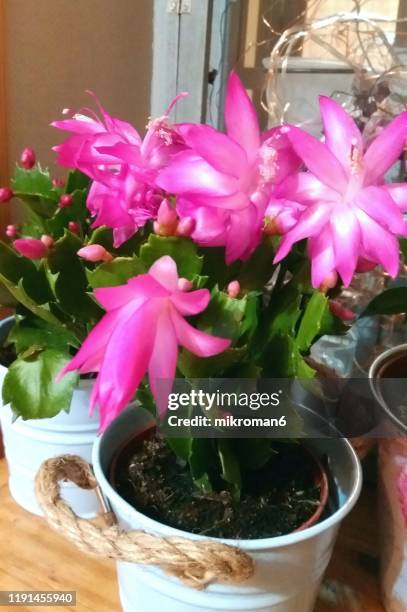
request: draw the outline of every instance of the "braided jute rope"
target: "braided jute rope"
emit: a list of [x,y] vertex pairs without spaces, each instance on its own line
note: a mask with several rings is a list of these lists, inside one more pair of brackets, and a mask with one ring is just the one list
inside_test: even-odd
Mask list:
[[137,530],[125,532],[117,525],[114,515],[106,509],[102,516],[105,526],[100,527],[88,520],[79,518],[68,504],[60,496],[60,481],[70,481],[84,489],[93,489],[100,493],[99,487],[89,464],[80,457],[73,455],[63,455],[45,461],[40,468],[36,478],[35,488],[38,501],[49,524],[68,538],[82,550],[95,556],[140,564],[160,566],[166,573],[177,577],[188,586],[198,589],[203,589],[212,582],[238,584],[252,576],[254,569],[253,559],[239,548],[210,540],[193,540],[182,537],[164,537]]

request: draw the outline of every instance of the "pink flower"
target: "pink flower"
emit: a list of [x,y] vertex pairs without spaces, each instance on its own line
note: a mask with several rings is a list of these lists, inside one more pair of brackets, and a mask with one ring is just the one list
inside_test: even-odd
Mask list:
[[36,162],[36,157],[35,153],[33,149],[26,147],[28,148],[24,148],[21,154],[20,160],[20,164],[24,169],[29,170],[33,168]]
[[197,356],[207,357],[220,353],[229,347],[230,340],[209,335],[192,327],[184,318],[200,313],[207,307],[210,297],[208,289],[185,292],[178,288],[179,279],[175,262],[170,256],[163,256],[153,264],[147,273],[131,278],[126,285],[94,290],[95,296],[107,312],[91,332],[76,355],[62,371],[60,377],[71,370],[78,370],[82,373],[99,372],[91,398],[91,409],[98,403],[100,410],[100,424],[102,431],[119,414],[132,398],[144,375],[148,370],[150,386],[162,414],[167,404],[159,392],[161,380],[171,387],[175,374],[179,344]]
[[129,124],[111,116],[99,105],[101,118],[90,116],[91,110],[84,114],[77,114],[71,119],[54,122],[53,126],[74,133],[64,143],[54,148],[58,155],[58,164],[72,168],[77,168],[94,180],[89,193],[87,204],[91,213],[95,218],[93,227],[105,225],[114,229],[114,246],[118,246],[128,239],[150,219],[155,218],[163,195],[162,191],[155,186],[155,178],[160,168],[167,163],[170,157],[185,147],[181,137],[169,123],[167,115],[150,122],[147,132],[143,140],[135,129]]
[[368,261],[371,265],[380,264],[393,277],[397,275],[399,263],[399,247],[397,235],[407,235],[407,227],[401,212],[407,211],[407,186],[402,184],[384,184],[384,175],[401,154],[407,138],[407,112],[402,113],[386,127],[364,152],[362,135],[351,117],[332,99],[322,96],[319,102],[324,125],[325,139],[324,144],[295,126],[286,128],[288,137],[294,149],[309,170],[289,177],[277,187],[274,197],[296,202],[299,206],[294,212],[274,262],[280,262],[288,253],[295,242],[308,238],[308,248],[312,263],[312,283],[317,288],[331,272],[337,271],[347,287],[361,260]]
[[13,245],[17,252],[26,257],[30,259],[40,259],[44,257],[48,254],[48,247],[40,240],[32,238],[21,238],[14,241]]
[[97,244],[92,244],[84,247],[77,251],[78,256],[88,261],[94,262],[105,261],[111,261],[113,258],[111,254],[101,245]]
[[255,110],[237,75],[232,71],[228,81],[225,106],[226,135],[207,125],[184,124],[177,127],[190,149],[182,151],[172,159],[169,165],[158,174],[157,185],[168,192],[178,194],[177,210],[181,218],[186,216],[195,219],[195,228],[191,238],[203,246],[226,246],[226,261],[230,263],[238,259],[247,259],[260,242],[265,209],[274,185],[298,167],[298,159],[281,130],[275,128],[261,135]]

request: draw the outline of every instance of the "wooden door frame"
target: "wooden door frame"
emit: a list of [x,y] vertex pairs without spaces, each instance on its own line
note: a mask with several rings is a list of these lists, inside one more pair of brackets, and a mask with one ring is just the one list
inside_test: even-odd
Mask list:
[[[0,186],[7,185],[9,180],[8,151],[8,133],[7,110],[7,95],[6,78],[7,66],[6,9],[6,0],[0,0]],[[0,231],[2,234],[9,219],[10,217],[9,206],[2,205],[0,208]]]

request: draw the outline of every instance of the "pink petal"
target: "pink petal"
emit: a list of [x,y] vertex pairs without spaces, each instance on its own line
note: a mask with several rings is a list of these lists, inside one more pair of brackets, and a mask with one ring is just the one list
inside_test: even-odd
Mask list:
[[148,366],[150,388],[157,403],[160,416],[166,413],[168,402],[168,395],[171,391],[173,380],[175,376],[178,353],[178,347],[176,335],[168,309],[164,309],[158,318],[157,328],[153,351]]
[[360,209],[356,209],[355,212],[359,220],[363,247],[367,258],[382,265],[383,268],[393,277],[397,276],[399,268],[399,242],[397,238],[385,229],[368,215]]
[[276,197],[280,197],[295,201],[304,204],[309,204],[318,201],[337,201],[338,197],[338,193],[330,188],[309,172],[300,172],[290,176],[285,180],[279,184],[275,191]]
[[126,308],[121,321],[115,328],[108,341],[102,366],[98,377],[97,398],[94,399],[98,402],[104,428],[122,411],[132,398],[146,371],[153,351],[156,332],[157,321],[160,311],[160,305],[155,302],[147,302],[134,313],[131,308]]
[[61,120],[52,122],[51,126],[62,130],[67,131],[78,134],[94,134],[102,132],[105,132],[105,127],[100,123],[91,118],[83,119],[77,119],[73,118],[71,119]]
[[228,136],[237,142],[246,152],[249,162],[253,162],[260,144],[260,134],[257,116],[254,106],[236,73],[232,71],[229,77],[226,92],[224,117]]
[[321,115],[324,127],[325,143],[328,148],[336,157],[340,161],[345,172],[349,175],[352,145],[354,145],[361,159],[363,152],[363,143],[361,133],[351,116],[344,110],[342,106],[329,97],[324,96],[320,96],[319,100]]
[[229,216],[226,211],[210,207],[202,206],[197,207],[193,204],[183,198],[177,199],[177,210],[181,218],[184,216],[192,217],[195,221],[195,228],[192,237],[194,241],[201,245],[212,246],[223,246],[225,243],[225,228]]
[[318,288],[335,269],[335,258],[333,244],[333,239],[330,227],[327,225],[320,233],[310,238],[308,245],[308,251],[312,266],[311,271],[313,287]]
[[190,151],[184,151],[175,156],[168,167],[163,169],[159,174],[156,181],[157,186],[172,193],[180,194],[184,193],[195,194],[202,194],[214,196],[224,196],[236,193],[237,189],[237,180],[229,175],[220,173],[203,159]]
[[122,312],[118,309],[104,315],[102,318],[92,330],[84,341],[80,349],[73,358],[61,371],[57,377],[57,381],[61,378],[68,372],[77,370],[82,373],[95,372],[99,371],[103,358],[107,343],[111,335],[122,316]]
[[355,202],[362,210],[376,221],[393,233],[398,234],[404,234],[406,227],[402,213],[391,197],[388,192],[381,187],[370,186],[360,191]]
[[407,112],[403,112],[381,131],[379,135],[375,138],[366,151],[364,158],[365,182],[370,185],[382,180],[385,173],[397,160],[402,152],[406,142],[407,136]]
[[407,185],[404,183],[394,183],[390,184],[382,185],[382,189],[388,192],[391,197],[402,212],[407,212]]
[[163,256],[155,261],[153,265],[149,268],[148,274],[169,291],[173,292],[177,291],[178,283],[178,275],[176,263],[170,256]]
[[136,145],[125,143],[116,143],[109,146],[99,146],[95,147],[98,152],[102,154],[106,154],[111,156],[116,157],[122,161],[131,165],[141,164],[140,147]]
[[228,210],[230,211],[235,210],[235,211],[246,208],[250,204],[250,200],[248,194],[242,191],[239,191],[228,196],[218,197],[209,196],[204,194],[192,194],[187,196],[189,200],[195,204],[195,206],[202,206]]
[[94,290],[94,294],[97,299],[104,308],[109,311],[124,306],[130,302],[133,304],[133,310],[136,310],[145,300],[153,298],[160,298],[167,297],[169,294],[161,284],[149,274],[143,274],[136,277],[131,278],[126,285],[122,285],[111,287],[98,288]]
[[297,224],[285,235],[281,242],[274,260],[274,264],[280,261],[287,255],[294,243],[308,237],[314,236],[321,231],[328,220],[332,209],[328,204],[317,203],[305,210]]
[[230,346],[231,340],[210,335],[194,328],[181,317],[173,307],[170,312],[178,343],[194,354],[201,357],[209,357],[222,352]]
[[330,223],[335,257],[335,266],[343,281],[345,286],[349,286],[355,271],[360,249],[360,230],[358,220],[350,206],[344,204],[335,206],[330,219]]
[[[226,234],[226,247],[225,260],[228,266],[238,259],[246,259],[253,251],[257,247],[261,240],[261,223],[258,222],[259,218],[258,212],[255,206],[251,205],[240,211],[231,214]],[[264,215],[260,215],[261,220]]]
[[118,118],[110,117],[111,121],[111,127],[114,131],[116,133],[123,137],[128,143],[137,145],[141,144],[141,138],[139,134],[135,128],[130,124]]
[[186,144],[190,147],[210,164],[218,171],[238,178],[244,173],[248,171],[248,164],[247,157],[244,150],[233,140],[224,134],[207,125],[190,125],[186,128],[180,130],[185,140]]
[[328,148],[328,147],[306,132],[294,126],[288,126],[287,135],[295,151],[310,171],[323,183],[335,191],[342,193],[346,189],[347,183],[346,175],[340,163],[333,153]]
[[114,248],[118,248],[125,242],[134,235],[139,228],[133,223],[133,224],[120,227],[113,227],[113,244]]
[[178,291],[173,294],[170,299],[172,303],[180,314],[186,316],[198,314],[207,308],[210,298],[210,294],[207,288],[189,292]]

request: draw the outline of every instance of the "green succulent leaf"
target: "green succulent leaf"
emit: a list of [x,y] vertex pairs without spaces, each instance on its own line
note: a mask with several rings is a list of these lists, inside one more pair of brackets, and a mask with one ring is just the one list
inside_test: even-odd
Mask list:
[[193,480],[198,489],[205,493],[208,493],[212,491],[212,485],[210,477],[210,473],[213,468],[214,458],[214,452],[212,440],[204,438],[190,438],[190,450],[188,458],[189,466]]
[[36,266],[33,261],[19,255],[11,248],[0,240],[0,279],[8,287],[21,285],[22,289],[26,295],[38,304],[46,304],[52,297],[52,292],[50,287],[42,264]]
[[234,499],[238,501],[240,499],[242,483],[240,465],[236,454],[232,445],[232,441],[225,439],[218,439],[217,442],[218,453],[221,466],[221,473],[222,479],[226,482],[231,493]]
[[78,170],[71,170],[69,173],[66,184],[66,193],[71,194],[77,190],[88,190],[90,183],[90,179],[84,174]]
[[70,373],[57,383],[55,379],[57,374],[67,363],[70,359],[70,355],[53,348],[38,351],[24,358],[20,357],[12,363],[4,380],[3,389],[3,403],[10,403],[14,414],[26,419],[51,418],[63,410],[69,411],[73,391],[77,383],[78,377],[77,373]]
[[26,170],[18,166],[16,167],[14,177],[11,182],[12,188],[15,196],[25,202],[38,216],[46,218],[52,217],[56,210],[59,197],[57,192],[54,188],[48,170],[44,170],[38,164],[30,170]]
[[396,287],[388,289],[373,298],[361,315],[363,317],[377,315],[387,315],[403,313],[407,313],[407,287]]
[[276,452],[273,446],[273,440],[265,438],[242,438],[234,440],[234,448],[239,461],[240,465],[249,470],[258,470],[265,466]]
[[178,237],[164,237],[150,234],[147,242],[140,247],[140,259],[148,269],[156,260],[165,255],[171,256],[176,263],[179,276],[193,279],[195,275],[200,275],[202,268],[202,258],[198,255],[196,246],[190,239]]
[[24,317],[16,317],[16,322],[11,331],[8,337],[9,341],[15,344],[16,351],[19,354],[33,346],[40,347],[41,349],[50,348],[58,349],[65,352],[69,345],[78,349],[79,343],[76,337],[68,330],[60,326],[53,325],[48,322],[41,319],[32,317],[28,318]]
[[272,276],[274,270],[273,265],[273,259],[275,252],[273,241],[271,237],[265,236],[263,241],[250,258],[246,262],[242,263],[238,278],[243,291],[251,291],[262,290]]
[[208,306],[199,318],[198,325],[200,329],[210,334],[228,338],[234,341],[238,339],[245,329],[243,327],[243,321],[245,316],[249,298],[245,296],[241,299],[230,298],[225,292],[221,291],[215,286],[211,293],[211,299]]
[[185,349],[181,350],[178,362],[178,368],[182,375],[188,378],[203,378],[218,377],[228,372],[228,369],[242,362],[247,354],[247,346],[237,348],[232,347],[221,353],[212,357],[205,358],[197,357]]
[[96,322],[104,312],[87,292],[88,288],[88,281],[84,267],[77,253],[82,246],[81,240],[76,236],[69,232],[65,232],[64,236],[56,242],[53,249],[48,258],[48,262],[51,274],[57,275],[55,282],[54,290],[60,306],[66,313],[75,317],[84,322]]
[[322,292],[315,291],[308,302],[299,327],[296,339],[297,346],[301,352],[308,352],[315,338],[323,333],[324,333],[324,327],[327,322],[326,318],[329,311],[328,298]]
[[135,256],[131,258],[119,257],[109,262],[105,262],[93,270],[86,269],[86,273],[89,283],[92,288],[117,286],[118,285],[126,284],[129,279],[133,277],[146,272],[146,268],[142,261]]
[[47,231],[55,238],[60,238],[64,233],[70,221],[78,222],[81,228],[86,230],[87,224],[87,219],[89,215],[86,207],[87,189],[80,190],[78,189],[72,192],[72,205],[62,208],[57,208],[55,215],[47,223]]

